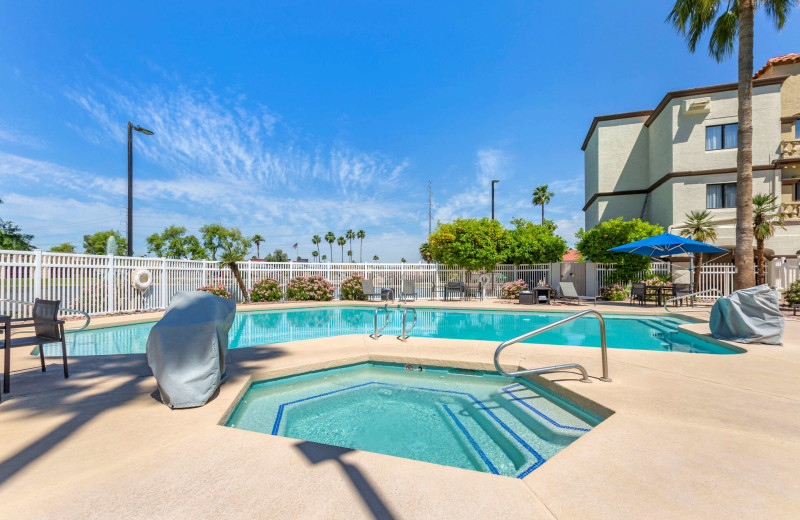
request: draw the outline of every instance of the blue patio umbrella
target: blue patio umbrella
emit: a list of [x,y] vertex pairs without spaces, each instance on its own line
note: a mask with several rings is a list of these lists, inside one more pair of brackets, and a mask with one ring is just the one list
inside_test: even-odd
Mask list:
[[[609,249],[607,251],[631,253],[652,257],[660,257],[684,254],[701,253],[728,253],[725,249],[688,238],[666,233],[658,235]],[[690,254],[690,265],[689,270],[691,274],[694,270],[694,257]],[[690,292],[694,294],[694,276],[690,277]]]

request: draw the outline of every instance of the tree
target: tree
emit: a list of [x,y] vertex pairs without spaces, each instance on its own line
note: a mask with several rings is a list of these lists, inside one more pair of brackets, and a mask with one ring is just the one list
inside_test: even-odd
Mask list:
[[543,225],[537,225],[520,217],[511,221],[515,228],[509,231],[511,246],[507,260],[516,265],[542,263],[556,263],[561,261],[568,248],[566,241],[554,233],[557,227],[553,221],[545,220]]
[[347,252],[347,256],[349,257],[351,263],[353,263],[352,250],[348,250]]
[[[352,251],[352,242],[355,237],[356,239],[356,235],[355,232],[351,229],[350,229],[345,233],[345,237],[349,240],[350,245],[349,250]],[[352,253],[349,253],[350,259],[352,263]]]
[[312,258],[313,256],[315,263],[319,255],[318,251],[312,251]]
[[75,253],[75,246],[68,242],[66,242],[51,248],[50,249],[51,252],[60,252]]
[[756,6],[763,6],[768,17],[772,19],[778,29],[783,27],[790,11],[797,4],[797,0],[735,0],[676,0],[672,10],[667,18],[681,35],[685,36],[690,52],[694,52],[703,34],[712,27],[708,45],[709,55],[719,63],[734,53],[734,46],[738,44],[738,101],[737,200],[735,262],[738,271],[734,278],[734,290],[753,286],[755,282],[752,249],[754,234],[753,218],[752,157],[752,133],[753,44],[754,40],[753,25]]
[[549,204],[554,193],[548,190],[549,185],[545,184],[537,187],[533,190],[532,197],[532,204],[535,206],[542,206],[542,225],[544,225],[545,220],[544,213],[545,205]]
[[[33,240],[34,236],[30,234],[23,233],[20,227],[10,221],[6,221],[0,218],[0,249],[28,251],[32,249],[31,241]],[[0,204],[2,204],[3,200],[0,200]]]
[[264,260],[270,262],[285,262],[289,261],[289,257],[287,253],[285,253],[280,249],[276,249],[274,252],[265,256]]
[[[716,242],[717,236],[715,226],[710,211],[706,210],[695,211],[685,214],[686,219],[683,225],[679,227],[681,236],[687,237],[702,242]],[[702,265],[703,253],[697,253],[697,261],[694,266],[693,278],[695,291],[698,290],[700,278],[700,266]]]
[[312,238],[312,244],[314,244],[317,248],[317,254],[312,256],[316,257],[320,255],[319,254],[319,245],[321,241],[322,240],[320,236],[315,234]]
[[260,260],[260,244],[266,240],[259,234],[255,234],[252,238],[251,241],[256,244],[257,249],[257,253],[256,258]]
[[321,259],[324,263],[325,260],[327,260],[327,255],[323,254],[321,257]]
[[404,257],[400,259],[401,263],[406,263],[407,261]]
[[364,230],[359,230],[356,235],[359,239],[360,241],[359,262],[363,262],[363,239],[365,238],[366,234]]
[[251,240],[245,237],[238,228],[232,228],[221,234],[218,244],[221,251],[219,262],[221,267],[228,267],[232,272],[235,278],[246,303],[250,302],[249,296],[246,288],[241,276],[237,262],[243,261],[250,248]]
[[83,236],[83,247],[86,254],[103,255],[108,254],[106,250],[106,244],[109,237],[114,235],[117,245],[115,255],[122,256],[127,253],[127,240],[117,231],[109,230],[97,232],[93,234]]
[[324,238],[327,243],[329,243],[330,249],[330,256],[332,262],[333,256],[333,252],[332,247],[334,243],[335,241],[336,243],[336,238],[333,232],[331,231],[330,231],[325,234]]
[[429,242],[424,242],[426,243],[421,244],[419,248],[420,255],[422,260],[429,264],[432,259]]
[[377,262],[378,260],[379,262],[379,258],[378,255],[374,255],[373,257],[373,261]]
[[216,260],[216,252],[222,248],[222,242],[225,236],[230,231],[219,223],[213,223],[202,226],[199,230],[203,240],[203,245],[211,255],[211,260]]
[[621,216],[599,224],[587,232],[581,229],[576,235],[578,241],[576,249],[591,262],[616,264],[612,279],[621,282],[628,282],[637,278],[639,273],[648,269],[650,264],[650,257],[630,253],[610,252],[608,249],[638,240],[655,236],[664,232],[663,228],[638,219],[624,221]]
[[765,240],[773,236],[777,225],[784,229],[784,217],[780,212],[780,205],[778,201],[777,196],[768,194],[756,194],[753,198],[753,213],[754,217],[753,226],[753,232],[756,242],[757,261],[758,267],[756,284],[766,284],[765,259],[764,244]]
[[477,219],[457,219],[450,223],[439,223],[436,230],[428,237],[432,259],[449,266],[461,267],[469,272],[483,270],[492,271],[496,265],[501,263],[505,260],[510,244],[508,233],[498,221],[487,218]]
[[187,258],[198,259],[206,259],[207,255],[206,251],[200,244],[199,240],[193,235],[186,235],[186,228],[181,226],[172,226],[167,227],[162,233],[155,233],[147,237],[148,251],[153,253],[157,256],[162,258],[179,259]]
[[344,246],[347,242],[345,238],[341,236],[336,240],[337,244],[341,247],[341,251],[342,255],[341,258],[342,264],[344,261]]

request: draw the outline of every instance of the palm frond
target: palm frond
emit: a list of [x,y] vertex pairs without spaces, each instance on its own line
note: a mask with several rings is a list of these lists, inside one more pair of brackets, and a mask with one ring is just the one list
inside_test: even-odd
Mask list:
[[671,23],[679,33],[685,37],[690,51],[694,53],[703,34],[713,23],[717,16],[720,6],[720,0],[676,0],[672,10],[668,16],[666,21]]
[[716,20],[709,39],[709,55],[719,62],[731,56],[734,52],[737,39],[739,25],[738,4],[738,0],[735,0],[728,5],[728,9],[720,14]]
[[798,6],[798,0],[758,0],[756,3],[756,8],[763,6],[767,15],[774,23],[777,29],[782,29],[788,17],[789,12],[793,9]]

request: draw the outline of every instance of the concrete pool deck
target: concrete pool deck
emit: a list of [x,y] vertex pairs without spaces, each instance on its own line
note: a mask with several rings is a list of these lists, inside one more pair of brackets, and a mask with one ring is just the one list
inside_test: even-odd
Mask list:
[[[551,374],[543,377],[614,412],[609,418],[522,480],[354,450],[348,450],[219,426],[221,421],[251,380],[370,360],[491,369],[496,342],[415,338],[403,343],[390,336],[374,341],[361,334],[231,350],[230,377],[210,403],[201,408],[173,411],[160,403],[144,355],[70,357],[71,378],[64,380],[59,357],[47,358],[48,372],[40,373],[37,359],[26,349],[12,349],[12,388],[0,405],[0,518],[671,518],[796,518],[800,507],[800,392],[796,374],[800,371],[800,321],[787,320],[783,346],[743,345],[747,352],[729,356],[609,349],[611,383],[579,383],[575,374]],[[528,368],[570,362],[583,363],[593,377],[600,374],[600,349],[526,344],[509,348],[503,355],[503,365]],[[530,308],[495,302],[465,302],[446,307],[575,312],[589,307]],[[599,311],[656,314],[664,311],[651,307],[597,305]],[[156,319],[160,313],[92,320],[103,326]],[[708,334],[707,323],[684,326],[697,334]],[[419,302],[419,306],[444,306],[439,302]]]

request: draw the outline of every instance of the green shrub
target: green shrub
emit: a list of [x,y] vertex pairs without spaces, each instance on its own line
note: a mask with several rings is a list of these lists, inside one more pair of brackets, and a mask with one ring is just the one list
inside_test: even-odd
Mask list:
[[363,289],[361,283],[364,277],[358,273],[354,273],[343,281],[340,288],[340,298],[343,300],[363,300]]
[[202,287],[197,288],[198,291],[202,291],[207,292],[226,299],[231,299],[231,294],[221,282],[216,284],[212,284]]
[[628,291],[627,292],[626,288],[619,284],[614,284],[605,287],[601,287],[600,291],[602,299],[609,301],[623,301],[626,299]]
[[800,305],[800,280],[795,280],[797,281],[792,282],[783,294],[786,302],[790,305]]
[[255,283],[250,294],[252,302],[265,302],[278,301],[283,298],[283,293],[277,280],[270,278],[266,278]]
[[611,248],[654,236],[664,232],[663,228],[638,219],[634,219],[626,221],[620,217],[603,222],[588,231],[581,230],[575,235],[578,239],[576,246],[577,250],[588,260],[592,262],[616,264],[609,281],[616,282],[628,282],[638,278],[638,273],[648,269],[651,261],[650,257],[634,254],[607,251]]
[[288,284],[286,290],[287,299],[299,301],[328,301],[333,299],[334,289],[332,284],[321,276],[312,275],[308,277],[299,276],[292,279]]

